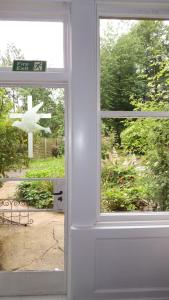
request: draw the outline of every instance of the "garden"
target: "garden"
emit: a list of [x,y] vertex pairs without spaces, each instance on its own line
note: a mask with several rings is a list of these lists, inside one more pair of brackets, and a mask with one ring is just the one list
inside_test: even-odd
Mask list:
[[[141,118],[113,118],[102,119],[101,133],[102,137],[101,150],[101,212],[131,211],[164,211],[169,210],[169,147],[168,143],[169,129],[169,122],[167,118],[155,118],[151,117]],[[100,81],[101,111],[155,112],[167,112],[169,108],[169,31],[168,22],[157,20],[104,20],[100,21],[100,71],[101,76]],[[62,89],[24,88],[13,88],[0,88],[0,178],[8,177],[11,171],[21,169],[27,178],[64,177],[64,93]],[[34,158],[28,158],[28,134],[12,125],[14,121],[9,118],[9,113],[24,113],[27,109],[27,98],[31,94],[33,107],[37,105],[42,100],[44,104],[39,113],[52,113],[52,119],[40,119],[39,124],[46,128],[50,128],[51,132],[40,131],[34,134]],[[50,181],[24,181],[17,186],[16,199],[26,202],[29,206],[37,208],[53,208],[53,187]],[[10,64],[14,58],[24,58],[24,54],[13,46],[9,46],[6,53],[1,58],[1,65]],[[40,156],[40,150],[35,151],[36,145],[43,139],[48,142],[51,138],[55,139],[49,150]]]
[[[64,178],[65,169],[64,164],[64,94],[62,89],[45,89],[39,88],[35,89],[9,88],[1,88],[0,91],[0,154],[0,178],[2,179],[0,183],[0,229],[1,233],[0,238],[0,270],[6,271],[41,270],[64,270],[64,213],[59,213],[53,210],[54,197],[53,182],[50,178]],[[13,126],[14,121],[10,117],[11,112],[24,114],[27,109],[27,99],[28,95],[32,95],[32,103],[34,108],[42,100],[45,104],[41,109],[40,114],[52,113],[52,119],[39,119],[39,124],[45,128],[50,127],[51,133],[43,131],[38,131],[33,133],[33,158],[28,158],[28,133],[20,129]],[[41,212],[37,209],[44,209]],[[30,180],[35,177],[35,181]],[[29,178],[26,180],[19,179]],[[9,180],[4,182],[3,179]],[[11,180],[15,178],[18,180]]]
[[[166,118],[156,118],[150,117],[140,118],[102,118],[102,144],[101,151],[102,155],[101,170],[101,212],[132,211],[165,211],[169,210],[169,120]],[[168,22],[156,20],[107,20],[105,25],[105,20],[100,20],[100,31],[101,39],[100,43],[101,77],[101,85],[100,89],[101,99],[101,111],[114,111],[118,113],[119,111],[140,112],[167,112],[169,109],[169,26]]]
[[[140,211],[169,211],[169,119],[163,114],[169,112],[169,25],[168,21],[152,20],[108,20],[100,19],[100,90],[101,110],[117,112],[114,117],[102,118],[101,125],[101,212],[108,213]],[[0,269],[5,271],[51,269],[64,269],[64,214],[46,210],[54,208],[53,184],[50,178],[64,178],[65,172],[64,145],[64,89],[0,87],[0,179],[9,179],[5,182],[0,181],[0,206],[4,209],[4,200],[11,201],[21,210],[25,206],[36,211],[29,214],[29,224],[21,224],[21,218],[13,212],[5,215],[1,211],[0,218],[1,229],[0,248]],[[47,115],[47,118],[39,118],[37,127],[42,129],[32,132],[32,153],[30,158],[30,147],[29,132],[24,129],[24,119],[13,120],[9,115],[14,114],[25,114],[28,109],[28,96],[32,99],[32,107],[36,113],[42,116]],[[24,53],[13,45],[8,45],[6,53],[0,55],[0,66],[11,66],[13,59],[24,59]],[[120,112],[143,112],[147,113],[146,117],[120,117]],[[9,181],[14,177],[28,179],[21,181]],[[153,117],[153,112],[162,112],[163,116]],[[18,221],[19,217],[19,226],[15,226]],[[45,212],[38,212],[41,208]],[[7,227],[3,224],[13,225]]]

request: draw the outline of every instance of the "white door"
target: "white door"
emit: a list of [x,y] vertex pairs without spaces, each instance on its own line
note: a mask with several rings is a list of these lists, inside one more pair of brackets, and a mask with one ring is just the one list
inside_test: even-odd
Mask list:
[[[0,182],[4,184],[0,188],[0,296],[17,295],[33,295],[66,293],[66,258],[67,240],[66,236],[67,226],[67,122],[67,101],[69,78],[69,6],[62,1],[45,0],[40,2],[35,0],[24,1],[18,0],[10,0],[0,3],[0,26],[1,30],[0,63],[0,98],[5,105],[4,114],[0,110],[1,144],[0,156],[1,163],[9,160],[9,165],[5,167],[5,171],[0,169]],[[36,122],[43,127],[51,130],[41,130],[37,133],[29,134],[25,133],[17,126],[11,127],[12,123],[19,122],[23,124],[23,115],[28,109],[27,96],[32,96],[32,107],[44,102],[37,111],[42,117],[47,114],[46,118],[42,118]],[[38,60],[47,62],[47,67],[45,72],[12,71],[13,59],[28,60]],[[33,152],[33,157],[29,158],[29,164],[26,163],[27,158],[25,154]],[[23,114],[15,118],[11,118],[10,113]],[[53,108],[50,106],[53,100]],[[59,99],[60,103],[56,108]],[[4,178],[5,174],[9,177]]]
[[[0,178],[1,187],[0,188],[0,296],[15,295],[29,295],[66,293],[66,256],[67,240],[66,236],[67,220],[67,186],[66,180],[67,166],[67,151],[66,147],[67,143],[67,108],[66,89],[62,88],[50,88],[19,86],[16,87],[4,87],[0,88],[1,94],[4,94],[4,98],[9,107],[7,114],[4,107],[4,114],[7,121],[2,118],[1,122],[0,137],[1,141],[0,152],[0,164],[2,168],[4,156],[4,168],[3,177]],[[32,96],[32,107],[36,107],[43,102],[42,106],[37,113],[42,118],[36,122],[41,125],[42,130],[32,133],[32,140],[29,139],[29,133],[23,131],[24,126],[23,123],[29,104],[30,96]],[[21,128],[16,125],[21,123]],[[32,150],[30,154],[30,147]]]

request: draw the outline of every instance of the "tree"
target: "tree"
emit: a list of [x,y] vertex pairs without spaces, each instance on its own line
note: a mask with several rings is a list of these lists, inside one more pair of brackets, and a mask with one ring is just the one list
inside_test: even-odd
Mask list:
[[1,120],[6,117],[7,113],[11,110],[12,106],[12,102],[10,98],[8,96],[7,90],[3,88],[0,88],[0,118]]
[[[16,48],[17,47],[13,44],[9,44],[8,43],[7,48],[4,54],[0,53],[0,67],[11,67],[13,63],[13,60],[18,59],[24,59],[24,56],[21,50],[22,49]],[[16,111],[18,106],[19,106],[18,99],[19,97],[18,92],[18,88],[13,88],[13,87],[11,88],[5,88],[6,92],[11,100],[13,104],[13,109],[14,113]]]
[[[122,142],[126,151],[134,153],[138,155],[144,155],[145,165],[145,177],[151,178],[151,182],[149,190],[151,197],[151,199],[159,205],[161,210],[169,210],[169,136],[169,120],[163,119],[164,120],[156,119],[146,118],[144,119],[139,119],[126,122],[126,128],[121,135]],[[153,61],[152,68],[157,64],[156,73],[151,76],[146,74],[146,78],[148,85],[145,100],[139,102],[135,102],[136,109],[148,111],[169,111],[169,92],[168,65],[168,61],[164,59],[164,61],[160,60]]]
[[7,120],[5,121],[0,121],[0,142],[1,140],[0,147],[0,176],[5,176],[7,171],[11,169],[16,169],[23,166],[28,164],[27,151],[27,136],[24,132],[16,130],[15,128],[11,126],[11,123]]
[[[120,36],[111,33],[109,28],[105,38],[102,40],[101,45],[100,58],[101,56],[101,108],[104,110],[133,110],[135,106],[133,99],[136,101],[149,101],[148,90],[150,90],[150,81],[151,77],[154,77],[154,81],[157,73],[159,74],[159,67],[161,67],[161,61],[166,61],[169,51],[169,28],[162,21],[144,20],[133,24],[128,33],[124,33]],[[117,134],[117,141],[121,144],[120,135],[124,127],[123,122],[116,119],[106,121],[110,128],[113,126]],[[154,95],[157,94],[157,87],[159,83],[159,79],[156,78],[157,83],[154,86]],[[164,70],[163,66],[160,70]],[[162,84],[161,86],[158,88],[162,88]],[[152,89],[150,94],[152,95]]]
[[24,56],[21,50],[22,49],[17,48],[14,44],[8,44],[6,50],[4,54],[1,53],[0,58],[0,66],[3,67],[8,67],[12,66],[13,62],[13,60],[18,59],[24,59]]

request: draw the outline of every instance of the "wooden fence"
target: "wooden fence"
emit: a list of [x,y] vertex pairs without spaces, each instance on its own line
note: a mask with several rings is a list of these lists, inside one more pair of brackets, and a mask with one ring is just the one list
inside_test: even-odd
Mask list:
[[42,158],[51,157],[52,155],[52,150],[56,147],[57,143],[57,139],[55,138],[41,138],[39,139],[34,141],[33,149],[34,157],[35,158]]

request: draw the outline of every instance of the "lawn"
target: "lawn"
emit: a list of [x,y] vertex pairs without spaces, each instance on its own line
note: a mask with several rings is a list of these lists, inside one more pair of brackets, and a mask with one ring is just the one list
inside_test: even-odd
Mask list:
[[64,168],[64,157],[60,157],[56,158],[52,158],[40,159],[33,160],[30,162],[28,171],[26,173],[26,177],[30,177],[37,178],[37,177],[42,178],[49,177],[60,178],[64,177],[65,173]]

